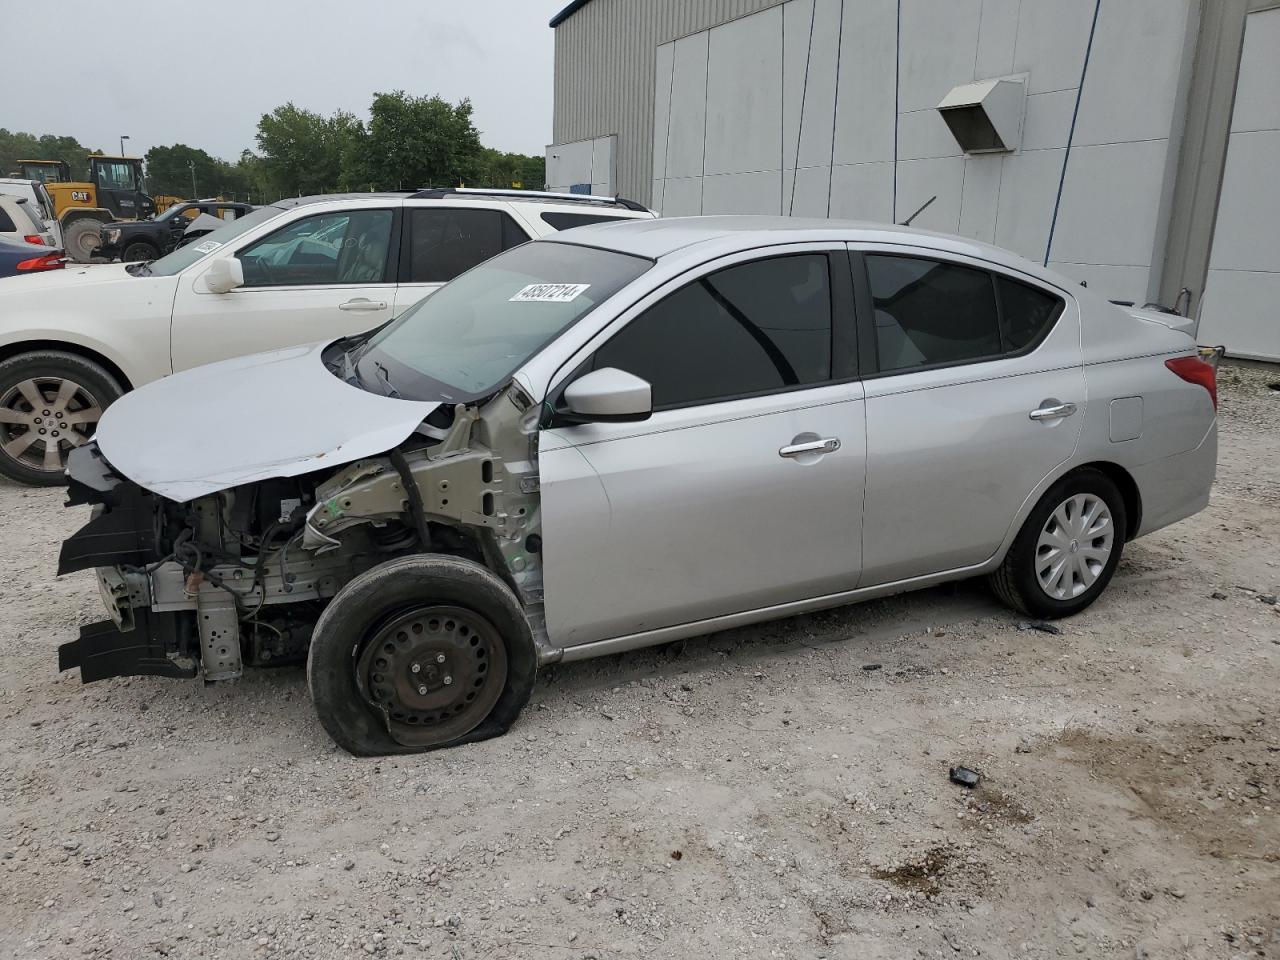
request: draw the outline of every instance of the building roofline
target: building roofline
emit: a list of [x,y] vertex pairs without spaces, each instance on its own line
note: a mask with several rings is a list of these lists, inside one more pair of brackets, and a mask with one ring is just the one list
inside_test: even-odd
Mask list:
[[553,16],[549,23],[549,27],[554,28],[562,23],[587,4],[591,0],[573,0]]

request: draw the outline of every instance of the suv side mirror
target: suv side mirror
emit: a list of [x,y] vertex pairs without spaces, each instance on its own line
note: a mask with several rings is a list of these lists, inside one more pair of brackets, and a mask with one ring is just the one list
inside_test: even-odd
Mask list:
[[612,367],[596,370],[581,377],[569,385],[564,392],[564,399],[570,418],[580,422],[629,422],[646,420],[652,415],[651,385],[646,381],[625,371]]
[[205,285],[213,293],[224,294],[244,284],[244,278],[243,267],[239,259],[234,256],[225,256],[214,261],[205,275]]

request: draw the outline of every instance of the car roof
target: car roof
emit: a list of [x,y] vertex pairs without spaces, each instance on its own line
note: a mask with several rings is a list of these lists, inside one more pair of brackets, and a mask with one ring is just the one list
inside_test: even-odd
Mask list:
[[1007,250],[962,237],[898,225],[861,221],[755,215],[719,215],[615,221],[583,226],[546,238],[546,242],[563,242],[602,248],[655,260],[696,246],[711,245],[726,248],[721,252],[780,244],[811,242],[847,242],[922,247],[989,261],[1029,274],[1061,286],[1065,278]]
[[18,184],[30,186],[33,186],[41,181],[22,178],[6,177],[0,177],[0,183],[7,184]]

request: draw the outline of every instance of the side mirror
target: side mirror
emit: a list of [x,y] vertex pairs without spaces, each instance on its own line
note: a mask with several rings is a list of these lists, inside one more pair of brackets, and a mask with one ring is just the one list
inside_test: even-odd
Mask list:
[[582,422],[629,422],[647,420],[652,413],[651,386],[647,381],[617,368],[603,368],[584,375],[569,385],[564,392],[564,399],[570,418]]
[[244,284],[244,278],[243,267],[239,259],[233,256],[228,256],[214,260],[205,276],[205,284],[212,293],[224,294]]

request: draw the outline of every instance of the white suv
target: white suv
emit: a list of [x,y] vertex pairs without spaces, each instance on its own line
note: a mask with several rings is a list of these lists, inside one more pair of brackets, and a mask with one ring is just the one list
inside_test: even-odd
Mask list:
[[0,282],[0,473],[25,483],[60,484],[66,454],[91,436],[102,410],[125,391],[179,370],[260,351],[365,333],[386,323],[442,284],[505,249],[570,227],[610,220],[656,217],[655,213],[631,201],[601,197],[512,191],[426,190],[411,194],[360,194],[289,199],[257,210],[154,262],[79,266],[52,274]]
[[5,177],[0,177],[0,195],[11,196],[26,202],[34,219],[40,223],[40,232],[43,236],[45,245],[62,249],[63,239],[61,226],[56,214],[53,201],[43,183],[37,180]]

